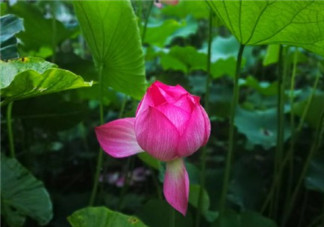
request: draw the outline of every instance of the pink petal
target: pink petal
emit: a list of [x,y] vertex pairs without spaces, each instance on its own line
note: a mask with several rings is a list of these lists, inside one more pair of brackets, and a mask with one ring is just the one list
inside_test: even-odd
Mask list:
[[129,156],[138,153],[143,152],[143,150],[137,143],[135,134],[134,127],[135,118],[125,118],[123,119],[119,119],[105,124],[95,128],[96,135],[100,145],[104,151],[113,157],[118,158],[128,157]]
[[200,106],[203,116],[205,124],[205,135],[204,139],[203,146],[206,145],[210,136],[211,130],[211,124],[208,116],[205,110],[202,106]]
[[178,107],[172,104],[166,103],[156,107],[157,111],[158,110],[166,116],[172,123],[176,128],[180,134],[182,134],[186,127],[187,121],[189,120],[190,116],[190,111],[189,113]]
[[185,94],[181,96],[178,100],[173,103],[173,105],[174,105],[184,110],[189,113],[191,113],[194,107],[195,106],[190,97],[190,94]]
[[154,107],[150,107],[136,117],[135,126],[135,132],[138,143],[141,147],[151,155],[156,158],[162,161],[169,161],[177,157],[176,149],[179,137],[179,134],[176,128],[166,116]]
[[203,109],[200,105],[197,105],[192,112],[191,117],[188,121],[187,127],[184,132],[180,137],[178,145],[177,150],[179,156],[182,157],[188,156],[197,151],[208,139],[210,132],[210,125],[208,129],[209,120],[207,115],[207,120],[205,113]]
[[169,204],[185,216],[187,209],[188,205],[189,187],[189,181],[188,174],[185,167],[183,159],[177,159],[167,163],[167,167],[164,180],[164,195]]
[[179,85],[174,86],[170,86],[162,83],[158,81],[157,81],[152,84],[152,88],[153,86],[159,89],[160,93],[163,95],[164,99],[168,102],[173,102],[177,100],[183,95],[188,93],[184,88]]

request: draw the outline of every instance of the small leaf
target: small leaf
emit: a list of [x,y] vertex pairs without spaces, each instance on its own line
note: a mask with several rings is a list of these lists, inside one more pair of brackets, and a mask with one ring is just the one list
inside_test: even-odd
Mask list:
[[[239,131],[244,134],[251,143],[255,145],[261,145],[265,149],[269,149],[276,145],[277,129],[276,118],[277,120],[277,113],[275,109],[270,109],[263,111],[249,111],[239,108],[236,113],[235,120],[235,124]],[[284,140],[287,140],[290,136],[291,133],[289,128],[286,123],[284,130]]]
[[[190,46],[183,47],[177,46],[175,46],[170,49],[170,52],[166,53],[161,56],[161,64],[164,69],[167,70],[167,69],[180,70],[186,73],[196,70],[205,70],[207,65],[206,61],[207,59],[206,54],[202,53],[199,53],[194,47]],[[190,58],[187,57],[190,56]]]
[[41,225],[45,225],[51,220],[53,215],[52,204],[48,193],[44,187],[42,182],[38,180],[15,159],[8,158],[2,155],[1,160],[1,193],[3,210],[7,221],[10,226],[22,226],[26,216],[30,217],[35,220]]
[[137,99],[141,99],[146,89],[145,82],[145,77],[144,58],[136,18],[129,0],[121,1],[74,1],[75,11],[85,38],[89,46],[96,64],[103,66],[103,76],[102,81],[105,87],[110,86],[116,90],[127,94]]
[[277,63],[279,58],[279,53],[280,45],[276,44],[272,44],[274,45],[268,45],[266,54],[263,60],[263,66],[267,66],[274,63]]
[[125,215],[121,213],[113,211],[105,207],[87,207],[89,208],[84,208],[75,212],[67,218],[72,227],[106,227],[110,226],[137,227],[145,227],[146,225],[140,220],[137,217]]

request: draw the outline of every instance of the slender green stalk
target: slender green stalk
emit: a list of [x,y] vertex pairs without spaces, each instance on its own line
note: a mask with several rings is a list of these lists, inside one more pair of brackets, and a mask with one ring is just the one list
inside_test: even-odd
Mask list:
[[281,181],[280,165],[282,162],[283,157],[284,131],[284,105],[285,101],[284,98],[286,70],[286,65],[284,61],[285,49],[280,45],[279,57],[278,68],[278,92],[277,99],[278,97],[277,104],[277,144],[275,156],[274,167],[274,175],[278,175],[279,178],[275,188],[275,196],[273,200],[272,199],[273,205],[273,209],[271,209],[274,218],[277,214],[280,193]]
[[[273,199],[274,193],[283,171],[285,167],[287,162],[288,162],[291,155],[290,151],[289,151],[284,158],[281,164],[280,165],[278,173],[274,177],[273,183],[267,197],[264,202],[261,209],[261,213],[263,213],[267,207],[270,201],[271,202]],[[306,102],[306,108],[304,108],[302,115],[302,116],[306,116],[308,112],[309,106],[315,93],[318,83],[320,77],[320,73],[318,73],[314,83],[311,95],[309,96]],[[298,141],[299,135],[300,132],[304,123],[304,118],[300,120],[300,121],[295,132],[295,141]]]
[[148,166],[152,174],[152,176],[153,182],[156,188],[156,192],[159,199],[160,200],[162,201],[163,199],[162,195],[162,191],[159,184],[158,180],[154,171],[152,167]]
[[299,123],[297,128],[297,132],[300,132],[304,124],[305,119],[308,113],[309,108],[312,101],[314,95],[316,91],[316,89],[318,85],[319,80],[321,76],[321,74],[319,70],[318,71],[318,72],[313,86],[311,94],[307,101],[306,106],[307,107],[305,107],[303,112]]
[[222,192],[220,200],[220,215],[222,216],[224,213],[226,205],[226,198],[228,190],[231,168],[232,160],[234,155],[235,141],[235,128],[234,126],[235,114],[238,103],[239,93],[239,86],[238,82],[240,74],[241,69],[241,65],[244,48],[245,46],[241,43],[238,53],[237,58],[236,71],[234,81],[233,96],[231,104],[230,118],[229,127],[229,140],[228,151],[226,157],[225,170],[223,182]]
[[292,72],[290,84],[290,90],[289,101],[291,110],[290,113],[290,126],[291,136],[289,150],[287,154],[289,163],[288,174],[289,175],[287,185],[286,195],[290,195],[291,193],[293,181],[294,163],[294,149],[296,141],[295,123],[294,118],[295,118],[293,109],[294,103],[294,94],[293,94],[295,87],[295,81],[296,75],[297,63],[298,49],[296,49],[294,55]]
[[142,43],[144,43],[146,33],[148,21],[150,15],[153,7],[154,0],[151,0],[150,3],[148,11],[145,17],[144,25],[142,35]]
[[[211,83],[212,81],[210,69],[211,63],[211,53],[212,33],[212,29],[213,13],[211,9],[210,8],[209,17],[209,25],[208,42],[207,63],[207,68],[206,66],[207,71],[206,90],[204,103],[206,112],[208,113],[209,107],[209,100]],[[200,185],[200,189],[199,194],[197,211],[196,218],[196,227],[200,227],[200,220],[201,212],[203,204],[203,192],[205,185],[206,160],[207,152],[207,145],[205,145],[202,150],[201,159],[201,166]]]
[[129,173],[131,169],[133,169],[134,160],[133,157],[129,157],[127,160],[126,167],[124,171],[124,184],[121,191],[120,196],[119,202],[117,207],[119,211],[122,207],[122,206],[124,199],[126,193],[129,186],[130,181],[132,177],[132,172],[130,175]]
[[175,212],[174,208],[170,206],[170,210],[169,223],[169,227],[175,227]]
[[15,158],[15,153],[14,140],[12,126],[12,112],[13,102],[10,102],[7,107],[7,122],[8,136],[9,142],[10,156],[13,158]]
[[304,221],[305,213],[306,209],[308,200],[308,193],[306,190],[303,197],[303,200],[301,208],[302,210],[301,209],[301,214],[299,218],[298,225],[298,227],[302,227],[303,219]]
[[122,102],[120,110],[118,116],[118,118],[122,118],[122,117],[124,113],[125,107],[127,102],[128,96],[127,98],[126,94]]
[[[94,178],[94,181],[92,190],[89,203],[90,206],[94,205],[95,200],[98,188],[99,178],[100,172],[102,167],[103,159],[103,151],[100,147],[97,159],[96,170]],[[99,79],[100,93],[100,103],[99,110],[100,120],[100,124],[104,124],[104,119],[103,114],[104,116],[103,107],[103,82],[102,84],[103,65],[101,62],[98,66]]]
[[52,5],[51,9],[52,23],[52,31],[53,29],[52,36],[52,48],[53,54],[51,60],[53,62],[57,61],[56,60],[56,34],[57,29],[56,18],[54,10],[54,6]]
[[312,158],[319,146],[322,141],[322,137],[324,132],[324,111],[322,111],[318,126],[316,132],[315,138],[312,146],[310,152],[309,152],[304,165],[296,186],[290,199],[290,201],[287,208],[284,213],[282,224],[282,226],[286,226],[286,225],[294,204],[299,193],[304,179],[306,175],[308,168]]

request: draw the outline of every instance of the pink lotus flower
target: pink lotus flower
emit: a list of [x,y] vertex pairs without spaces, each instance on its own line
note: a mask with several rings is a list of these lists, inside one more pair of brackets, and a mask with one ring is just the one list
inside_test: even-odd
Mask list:
[[164,195],[169,204],[185,216],[188,204],[189,188],[189,178],[184,164],[183,157],[187,157],[195,152],[208,141],[210,133],[210,122],[208,116],[203,108],[200,104],[200,98],[189,94],[184,88],[179,85],[175,86],[169,86],[157,81],[150,86],[140,103],[137,109],[135,118],[129,118],[119,119],[95,128],[98,141],[105,152],[116,158],[123,158],[141,152],[144,150],[156,159],[167,162],[167,166],[164,181]]
[[179,0],[158,0],[154,2],[155,6],[159,7],[157,8],[162,8],[163,6],[163,4],[171,5],[175,5],[179,3]]

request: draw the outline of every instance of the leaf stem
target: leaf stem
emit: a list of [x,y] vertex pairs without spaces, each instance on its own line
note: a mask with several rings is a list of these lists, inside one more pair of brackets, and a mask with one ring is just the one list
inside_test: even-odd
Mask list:
[[9,142],[10,156],[13,158],[15,158],[15,154],[14,139],[12,127],[12,112],[13,102],[10,102],[7,107],[7,122],[8,136]]
[[[90,206],[94,205],[95,200],[98,188],[99,178],[100,172],[102,167],[103,159],[103,151],[100,147],[97,159],[96,170],[94,179],[93,186],[90,198],[89,205]],[[104,116],[103,109],[103,84],[102,80],[103,68],[103,63],[101,63],[98,65],[99,83],[100,103],[99,107],[100,123],[100,124],[104,124],[104,119],[103,114]]]
[[241,65],[244,48],[245,46],[241,43],[240,46],[237,57],[236,71],[234,80],[233,95],[231,105],[230,115],[229,130],[229,140],[228,151],[226,155],[225,171],[224,176],[222,190],[222,192],[220,200],[220,212],[221,218],[223,215],[225,210],[226,204],[226,198],[228,190],[229,182],[230,178],[231,166],[234,153],[235,137],[235,128],[234,126],[235,114],[238,103],[239,93],[239,86],[238,82],[241,70]]
[[[209,109],[209,100],[211,83],[212,81],[210,69],[211,63],[211,45],[212,41],[213,13],[211,9],[210,8],[209,15],[209,25],[208,42],[207,63],[207,68],[206,66],[207,71],[206,90],[204,103],[206,112],[208,113]],[[205,185],[206,160],[207,152],[207,144],[203,147],[201,157],[201,166],[200,183],[200,187],[198,200],[198,204],[196,218],[196,227],[200,227],[200,220],[201,212],[203,204],[203,192]]]
[[321,116],[319,120],[319,125],[318,123],[315,138],[312,146],[310,152],[309,152],[304,165],[296,186],[290,199],[290,201],[287,208],[284,213],[282,224],[282,226],[286,226],[286,225],[294,204],[298,195],[304,179],[306,175],[310,162],[312,158],[319,146],[322,141],[321,139],[323,135],[324,131],[324,111],[322,111]]
[[154,0],[151,0],[150,3],[148,11],[145,17],[144,25],[142,35],[142,43],[144,43],[146,33],[148,21],[150,15],[153,7]]
[[280,195],[281,179],[280,164],[282,163],[283,155],[284,133],[284,107],[285,99],[284,101],[285,83],[286,65],[284,61],[286,49],[281,46],[279,51],[278,78],[278,84],[277,107],[277,144],[274,163],[274,175],[278,175],[278,180],[275,189],[274,187],[275,192],[273,202],[273,209],[271,209],[273,215],[276,217],[277,213],[279,198]]

